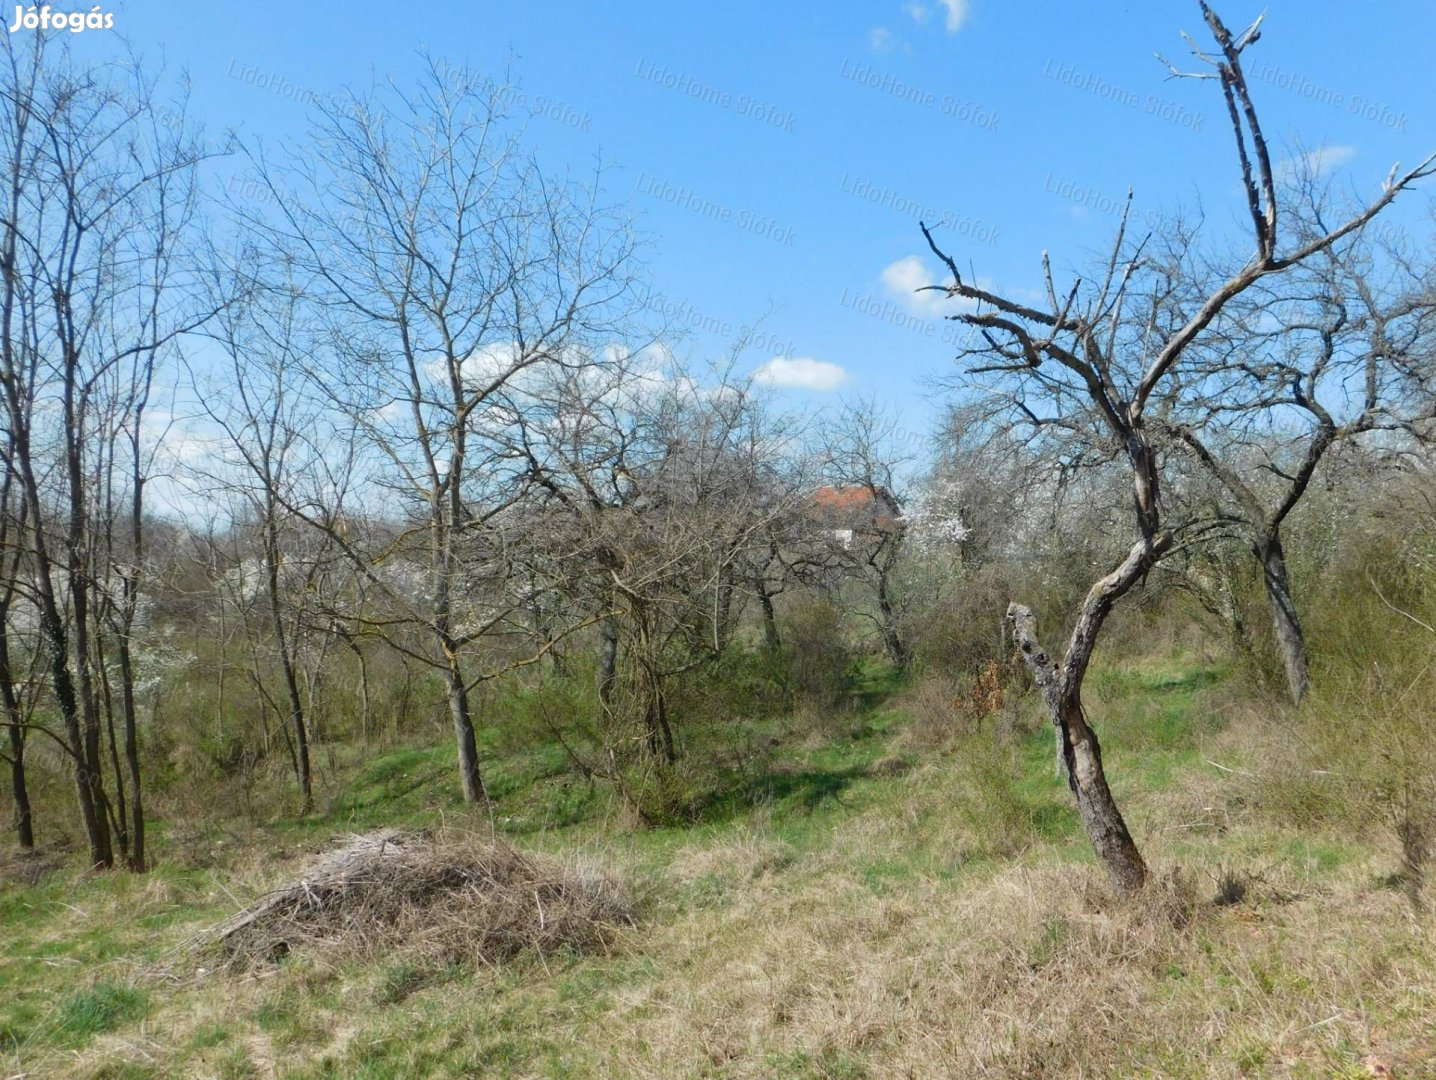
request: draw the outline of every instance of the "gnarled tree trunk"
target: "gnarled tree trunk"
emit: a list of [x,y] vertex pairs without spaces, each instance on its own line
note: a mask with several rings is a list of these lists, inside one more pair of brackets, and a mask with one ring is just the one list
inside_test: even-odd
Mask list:
[[1043,650],[1037,637],[1035,616],[1027,606],[1012,602],[1007,611],[1008,626],[1041,690],[1056,733],[1058,763],[1077,802],[1085,830],[1118,895],[1129,897],[1144,888],[1148,870],[1115,802],[1105,777],[1099,740],[1087,720],[1081,701],[1081,687],[1100,630],[1115,601],[1131,589],[1170,547],[1172,539],[1169,533],[1156,533],[1137,542],[1122,563],[1090,589],[1070,638],[1065,658],[1059,667]]
[[1108,873],[1115,891],[1124,897],[1142,889],[1147,877],[1146,865],[1124,821],[1106,781],[1099,740],[1086,719],[1080,699],[1080,682],[1068,683],[1037,642],[1035,617],[1028,607],[1014,603],[1009,606],[1007,617],[1015,640],[1041,688],[1056,732],[1059,767],[1068,781],[1089,839]]

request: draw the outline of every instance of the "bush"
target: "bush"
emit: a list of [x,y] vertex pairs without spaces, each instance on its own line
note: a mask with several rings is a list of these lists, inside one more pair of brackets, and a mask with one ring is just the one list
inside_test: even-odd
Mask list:
[[1405,884],[1417,904],[1436,836],[1436,749],[1430,737],[1430,702],[1436,698],[1436,632],[1436,574],[1424,553],[1434,541],[1429,535],[1368,536],[1339,553],[1308,609],[1308,639],[1312,644],[1313,690],[1294,715],[1289,730],[1276,732],[1279,750],[1257,784],[1257,796],[1266,812],[1300,828],[1319,820],[1349,828],[1383,831],[1399,850],[1402,866],[1395,878]]
[[995,568],[987,568],[968,575],[953,589],[910,614],[906,631],[918,667],[929,672],[955,678],[974,674],[991,662],[1003,660],[1008,652],[1003,623],[1013,592],[1005,573]]
[[824,599],[807,599],[789,610],[782,624],[782,663],[786,683],[795,705],[825,707],[837,704],[848,690],[848,674],[855,660],[855,654],[848,636],[845,616],[838,606]]

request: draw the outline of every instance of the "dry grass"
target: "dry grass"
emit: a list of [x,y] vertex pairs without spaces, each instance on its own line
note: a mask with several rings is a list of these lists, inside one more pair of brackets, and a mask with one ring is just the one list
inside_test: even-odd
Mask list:
[[[1154,863],[1154,885],[1135,903],[1114,901],[1051,770],[1046,735],[996,737],[990,724],[923,754],[896,730],[887,751],[901,749],[912,770],[855,780],[842,796],[795,815],[769,804],[724,824],[610,836],[604,854],[630,880],[654,881],[642,931],[616,950],[582,953],[534,940],[540,898],[545,934],[564,905],[616,933],[632,908],[584,875],[457,832],[369,845],[362,857],[335,853],[296,875],[309,885],[259,909],[279,921],[239,952],[252,969],[154,990],[151,1013],[73,1053],[47,1048],[23,1062],[36,1075],[371,1077],[767,1078],[1360,1077],[1436,1078],[1436,927],[1381,882],[1400,861],[1399,845],[1378,828],[1354,835],[1346,822],[1288,824],[1265,800],[1280,725],[1163,678],[1146,687],[1116,680],[1102,718],[1116,732],[1162,721],[1153,701],[1182,700],[1201,728],[1134,751],[1113,734],[1114,778],[1133,829]],[[91,919],[167,909],[186,895],[117,897],[112,907],[77,901]],[[493,958],[513,949],[549,950],[546,962],[473,965],[438,972],[430,959]],[[57,907],[45,937],[76,930],[73,915]],[[280,939],[295,953],[289,963],[269,965]],[[1232,712],[1223,726],[1205,721],[1212,710]]]
[[1195,879],[1167,870],[1141,904],[1116,905],[1096,871],[1072,865],[1022,865],[961,889],[916,879],[885,896],[875,896],[841,859],[810,867],[799,882],[760,879],[728,908],[671,927],[649,950],[668,964],[663,977],[620,997],[605,1024],[616,1040],[597,1075],[764,1077],[770,1076],[975,1077],[1362,1075],[1366,1057],[1386,1062],[1404,1077],[1436,1076],[1436,1040],[1427,1021],[1436,1009],[1431,930],[1411,921],[1394,892],[1351,890],[1284,904],[1254,888],[1240,906],[1219,907],[1198,894]]
[[294,952],[321,953],[331,959],[372,959],[401,949],[404,955],[440,963],[471,961],[496,964],[527,950],[542,955],[566,948],[581,952],[606,949],[620,929],[635,925],[634,908],[615,880],[592,871],[532,858],[502,842],[450,831],[427,835],[392,829],[350,837],[312,862],[297,879],[261,898],[203,938],[204,947],[219,947],[230,970],[270,964]]

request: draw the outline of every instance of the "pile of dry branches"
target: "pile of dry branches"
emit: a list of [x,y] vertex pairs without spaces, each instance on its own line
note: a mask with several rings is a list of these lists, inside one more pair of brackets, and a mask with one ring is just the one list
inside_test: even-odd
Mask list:
[[246,968],[275,962],[288,953],[299,951],[349,957],[370,957],[395,950],[445,964],[470,960],[493,964],[529,950],[542,954],[565,948],[583,950],[606,949],[619,929],[635,924],[632,906],[616,881],[599,874],[534,859],[501,842],[453,832],[427,836],[388,829],[347,837],[342,845],[316,858],[299,879],[264,896],[205,936],[206,947],[219,947],[229,968]]

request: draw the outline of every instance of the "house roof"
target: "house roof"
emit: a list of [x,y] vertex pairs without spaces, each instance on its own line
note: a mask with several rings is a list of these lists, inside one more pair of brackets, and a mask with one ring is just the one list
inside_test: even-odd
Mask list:
[[901,512],[895,498],[886,489],[857,485],[826,485],[816,489],[811,497],[814,510],[823,517],[848,524],[874,525],[883,530],[891,529],[900,519]]

